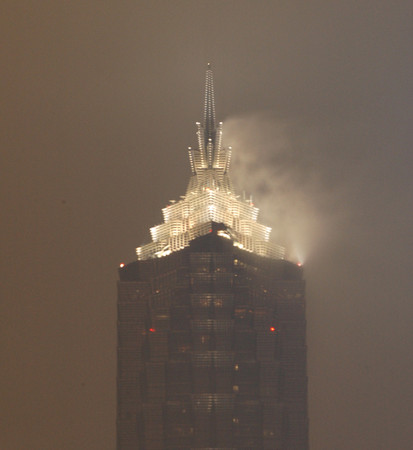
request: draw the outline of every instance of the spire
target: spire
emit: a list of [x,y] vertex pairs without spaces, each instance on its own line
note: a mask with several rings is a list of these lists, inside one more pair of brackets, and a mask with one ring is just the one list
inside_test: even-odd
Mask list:
[[215,111],[213,76],[212,68],[209,62],[206,71],[205,91],[204,112],[204,123],[196,122],[197,127],[198,149],[194,150],[190,149],[189,155],[192,172],[194,174],[201,170],[210,169],[217,169],[221,170],[225,173],[228,171],[231,151],[222,147],[222,122],[216,122]]
[[138,260],[143,260],[164,256],[187,247],[194,238],[212,233],[212,222],[224,224],[228,231],[221,230],[217,231],[220,235],[233,240],[233,245],[246,250],[263,256],[283,258],[284,250],[280,247],[271,245],[267,242],[271,229],[257,222],[258,209],[252,204],[251,200],[241,199],[237,196],[229,176],[229,169],[231,154],[231,147],[225,148],[222,145],[223,122],[216,122],[215,113],[212,65],[208,64],[206,74],[204,123],[196,122],[197,132],[198,148],[188,147],[189,158],[192,173],[186,193],[178,202],[173,201],[163,210],[164,222],[151,228],[152,242],[137,249]]
[[215,107],[214,98],[213,75],[212,69],[210,63],[208,63],[207,68],[206,74],[205,95],[204,123],[204,130],[205,146],[206,148],[210,138],[213,145],[215,143],[216,128],[215,125]]

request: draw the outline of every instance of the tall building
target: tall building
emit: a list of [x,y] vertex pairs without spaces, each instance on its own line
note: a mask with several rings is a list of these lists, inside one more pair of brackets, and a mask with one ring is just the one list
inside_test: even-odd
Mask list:
[[192,173],[186,193],[178,202],[171,202],[163,210],[164,223],[151,228],[152,242],[137,249],[137,260],[119,268],[118,301],[117,450],[195,449],[304,450],[308,448],[305,297],[301,266],[284,260],[284,249],[269,242],[270,228],[257,222],[258,210],[249,199],[241,198],[235,193],[229,175],[231,149],[222,147],[222,122],[216,123],[212,71],[208,65],[206,80],[204,122],[197,123],[198,149],[188,149]]

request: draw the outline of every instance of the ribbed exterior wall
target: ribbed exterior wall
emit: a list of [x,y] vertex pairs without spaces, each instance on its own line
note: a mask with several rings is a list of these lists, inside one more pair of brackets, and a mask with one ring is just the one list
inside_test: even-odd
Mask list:
[[134,262],[120,270],[118,309],[118,387],[117,440],[118,450],[195,449],[283,449],[306,450],[308,446],[304,284],[300,268],[289,262],[260,257],[236,248],[230,240],[217,236],[214,230],[211,234],[197,238],[184,250],[159,259]]

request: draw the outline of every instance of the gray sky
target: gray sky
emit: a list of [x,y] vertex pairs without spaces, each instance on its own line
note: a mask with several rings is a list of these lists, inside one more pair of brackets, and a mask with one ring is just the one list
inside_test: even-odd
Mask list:
[[233,175],[240,188],[252,193],[263,217],[278,237],[305,251],[309,360],[310,437],[312,450],[410,449],[413,411],[412,243],[413,212],[412,153],[413,6],[408,0],[284,1],[78,1],[2,1],[1,12],[1,160],[0,164],[1,238],[1,348],[3,364],[1,388],[3,426],[0,447],[6,450],[112,450],[115,446],[116,292],[117,266],[134,259],[134,248],[149,240],[149,227],[161,222],[161,207],[184,193],[189,175],[186,147],[196,145],[195,122],[201,119],[206,62],[213,62],[218,120],[224,120],[224,140],[234,151]]

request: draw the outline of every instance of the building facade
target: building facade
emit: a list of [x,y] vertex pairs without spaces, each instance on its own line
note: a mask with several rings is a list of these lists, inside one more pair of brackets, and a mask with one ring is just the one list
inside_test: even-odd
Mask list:
[[171,202],[163,211],[164,223],[151,228],[152,242],[137,249],[137,260],[119,269],[118,298],[117,450],[198,449],[289,449],[304,450],[308,448],[305,294],[301,267],[284,259],[284,249],[269,242],[270,228],[257,222],[258,210],[249,199],[243,199],[236,195],[229,177],[230,149],[222,146],[222,123],[216,124],[212,72],[208,66],[206,78],[204,123],[197,123],[198,148],[189,152],[192,173],[186,194],[177,202]]

